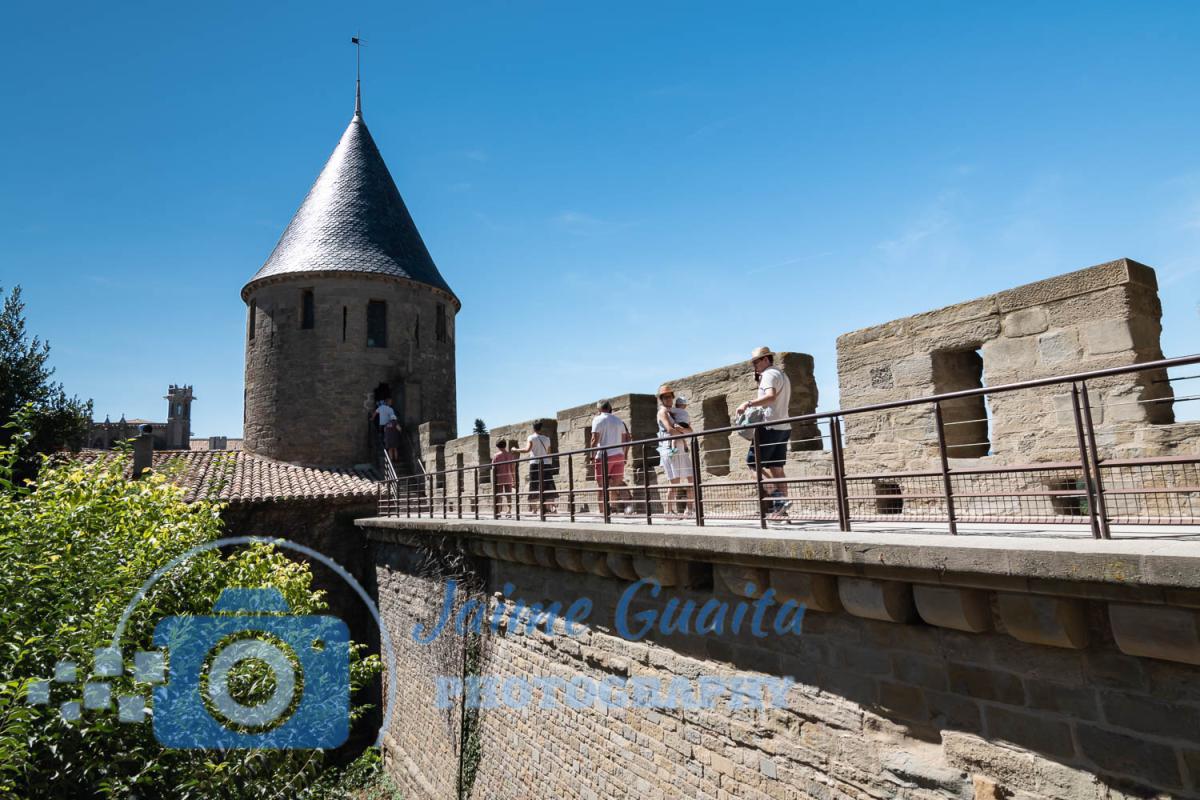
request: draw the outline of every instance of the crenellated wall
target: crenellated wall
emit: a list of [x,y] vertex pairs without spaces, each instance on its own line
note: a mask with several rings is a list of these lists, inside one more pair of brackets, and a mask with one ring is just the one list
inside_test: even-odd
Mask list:
[[[653,529],[642,526],[373,519],[358,522],[372,543],[382,615],[402,653],[403,713],[389,731],[386,767],[409,797],[536,798],[1011,798],[1015,800],[1200,796],[1200,543],[1154,541],[1067,542],[995,537],[958,538],[897,534],[803,534]],[[523,708],[435,709],[436,676],[467,674],[525,681],[541,678],[611,680],[795,679],[782,706],[750,711],[725,697],[714,708],[643,709],[539,705],[544,691]],[[652,631],[644,637],[622,635],[620,601],[640,579],[654,579],[664,587],[657,599],[640,587],[627,614],[666,613],[673,602],[751,604],[770,590],[776,603],[789,599],[807,606],[800,635],[706,634]],[[466,637],[447,635],[426,646],[411,640],[414,623],[435,621],[449,577],[474,581],[471,594],[492,612],[518,602],[568,605],[584,596],[595,606],[572,637],[560,621],[553,634],[500,632]]]

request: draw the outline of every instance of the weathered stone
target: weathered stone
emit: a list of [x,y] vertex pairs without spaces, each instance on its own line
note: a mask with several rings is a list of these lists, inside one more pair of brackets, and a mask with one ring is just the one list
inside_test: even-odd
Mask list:
[[1047,313],[1043,307],[1035,306],[1010,313],[1005,316],[1002,323],[1002,328],[1005,335],[1009,337],[1021,337],[1041,333],[1047,330],[1049,325]]
[[714,575],[725,587],[729,592],[739,597],[754,598],[760,597],[768,586],[770,581],[769,573],[766,569],[746,567],[736,565],[716,564],[714,568]]
[[903,623],[910,621],[915,615],[911,585],[903,582],[838,577],[839,598],[847,611],[856,616],[890,622]]
[[1072,330],[1060,330],[1046,333],[1037,338],[1038,351],[1040,360],[1042,364],[1055,367],[1066,365],[1077,364],[1081,353],[1077,333]]
[[632,557],[629,554],[617,552],[609,552],[606,558],[606,562],[610,571],[617,577],[630,581],[634,581],[638,580],[639,576],[634,566]]
[[997,594],[997,610],[1007,632],[1015,638],[1025,642],[1064,648],[1081,649],[1088,644],[1088,632],[1083,602],[1074,599],[1002,592]]
[[1133,336],[1128,321],[1124,319],[1100,320],[1083,326],[1083,340],[1089,354],[1095,355],[1108,354],[1132,350],[1134,346]]
[[843,609],[838,593],[836,576],[772,569],[769,573],[769,586],[775,590],[776,598],[779,602],[791,600],[804,606],[808,609],[823,612],[836,612]]
[[1126,654],[1191,664],[1200,665],[1200,612],[1191,609],[1157,606],[1110,603],[1108,607],[1109,618],[1114,638],[1119,649]]
[[976,633],[989,630],[992,622],[990,604],[986,592],[975,590],[917,584],[913,588],[913,595],[916,607],[922,619],[929,624],[951,629]]
[[581,555],[581,562],[586,571],[601,577],[615,577],[615,574],[609,566],[607,555],[604,551],[584,550]]
[[587,571],[583,563],[582,556],[582,552],[577,549],[568,547],[554,547],[555,561],[561,568],[570,572],[578,573]]

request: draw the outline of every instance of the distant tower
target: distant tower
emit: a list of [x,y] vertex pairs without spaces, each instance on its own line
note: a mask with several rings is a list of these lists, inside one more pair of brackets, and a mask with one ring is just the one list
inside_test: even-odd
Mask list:
[[173,384],[169,386],[168,393],[164,398],[168,400],[168,410],[165,439],[167,449],[190,449],[191,426],[190,421],[190,408],[194,398],[192,385],[178,386]]
[[370,415],[379,396],[389,394],[412,442],[416,424],[428,421],[444,421],[453,437],[456,417],[454,319],[461,304],[436,267],[363,120],[360,92],[356,92],[355,113],[337,146],[265,264],[241,290],[249,309],[245,364],[244,449],[287,462],[336,466],[370,462],[374,453]]

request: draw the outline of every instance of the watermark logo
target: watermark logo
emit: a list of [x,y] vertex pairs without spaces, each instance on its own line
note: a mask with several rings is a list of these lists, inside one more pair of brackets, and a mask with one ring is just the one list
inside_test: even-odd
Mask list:
[[289,615],[287,603],[277,589],[227,589],[222,593],[210,617],[168,617],[157,624],[153,642],[169,652],[170,682],[154,688],[154,732],[164,746],[181,749],[284,748],[289,749],[332,748],[344,743],[349,733],[349,632],[344,622],[336,617]]
[[[332,749],[347,741],[350,721],[350,635],[345,623],[335,616],[291,614],[284,596],[276,588],[231,588],[223,590],[210,615],[172,616],[156,624],[153,642],[160,649],[136,652],[132,664],[124,663],[120,643],[131,614],[162,576],[200,552],[236,545],[268,544],[294,550],[324,564],[344,579],[366,605],[379,630],[388,669],[383,719],[375,744],[380,744],[393,716],[396,693],[394,653],[390,636],[371,597],[343,566],[311,548],[285,539],[244,536],[223,538],[195,547],[156,570],[127,604],[108,647],[96,648],[91,671],[67,659],[57,663],[53,678],[28,683],[25,700],[32,705],[50,706],[54,695],[86,677],[81,694],[59,703],[59,714],[68,724],[81,719],[84,711],[107,711],[116,705],[119,722],[133,725],[152,719],[155,736],[164,747],[176,749]],[[127,673],[135,683],[151,687],[152,705],[141,694],[114,694],[113,684]]]

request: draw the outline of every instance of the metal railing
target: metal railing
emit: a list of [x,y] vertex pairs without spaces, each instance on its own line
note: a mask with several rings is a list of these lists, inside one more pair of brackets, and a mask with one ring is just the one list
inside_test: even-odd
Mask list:
[[[654,522],[685,519],[699,526],[717,522],[833,522],[848,532],[853,522],[906,522],[944,524],[952,535],[961,523],[1086,524],[1095,538],[1110,538],[1114,524],[1200,525],[1200,422],[1169,427],[1175,404],[1198,400],[1200,395],[1173,397],[1154,387],[1191,377],[1168,378],[1166,369],[1200,363],[1197,355],[810,414],[740,426],[719,427],[601,447],[585,447],[495,464],[470,465],[385,480],[380,485],[379,511],[386,516],[522,519],[538,519]],[[748,434],[744,449],[758,454],[764,428],[789,426],[784,478],[753,468],[748,479],[727,478],[743,430]],[[691,481],[658,483],[662,446],[688,453]],[[565,492],[558,485],[565,464]],[[628,465],[633,484],[624,483]]]

